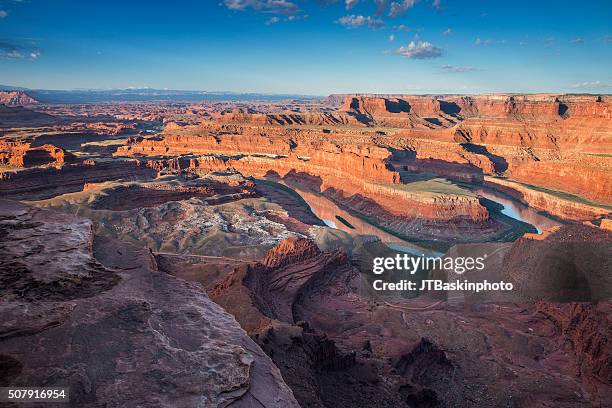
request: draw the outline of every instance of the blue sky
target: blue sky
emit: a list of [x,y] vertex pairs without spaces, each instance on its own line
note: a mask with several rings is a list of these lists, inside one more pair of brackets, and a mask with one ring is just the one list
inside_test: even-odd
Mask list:
[[543,1],[363,0],[292,0],[132,1],[0,0],[0,84],[50,89],[147,87],[192,90],[285,93],[320,95],[342,92],[410,93],[565,92],[612,93],[612,1]]

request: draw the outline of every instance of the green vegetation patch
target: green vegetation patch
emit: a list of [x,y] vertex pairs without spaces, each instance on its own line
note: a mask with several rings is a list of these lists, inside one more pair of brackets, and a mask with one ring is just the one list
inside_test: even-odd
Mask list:
[[429,175],[425,174],[412,174],[408,176],[401,174],[402,180],[408,181],[401,184],[383,184],[387,186],[404,191],[416,193],[426,193],[474,197],[477,196],[472,192],[447,179],[438,177],[433,178]]
[[565,200],[587,205],[589,205],[607,209],[612,209],[612,206],[604,204],[591,201],[579,196],[573,194],[538,186],[533,185],[516,181],[512,181],[517,184],[518,184],[535,191],[541,192],[555,196]]

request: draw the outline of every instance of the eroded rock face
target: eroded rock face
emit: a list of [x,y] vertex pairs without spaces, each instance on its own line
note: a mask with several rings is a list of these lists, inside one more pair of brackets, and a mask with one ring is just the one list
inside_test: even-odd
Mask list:
[[290,238],[283,241],[269,251],[263,261],[263,264],[267,267],[272,268],[276,268],[297,262],[303,261],[321,254],[317,246],[312,241],[307,239]]
[[526,163],[513,170],[513,179],[529,184],[545,186],[553,190],[562,191],[579,195],[595,202],[608,203],[612,202],[612,196],[610,192],[612,183],[612,163],[604,157],[592,156],[563,162],[534,162]]
[[10,142],[0,142],[0,165],[4,165],[16,167],[28,167],[51,164],[57,166],[61,166],[67,161],[71,161],[75,159],[74,155],[61,148],[48,144],[36,147],[32,147],[30,143]]
[[[413,138],[453,141],[477,146],[493,162],[491,167],[487,160],[475,160],[470,158],[468,162],[489,174],[507,172],[513,179],[582,195],[596,201],[612,203],[609,189],[605,189],[611,173],[609,160],[605,158],[612,150],[611,106],[608,97],[563,95],[483,95],[479,96],[445,96],[429,97],[399,96],[395,97],[367,96],[348,97],[341,110],[359,112],[372,118],[373,122],[390,118],[395,119],[395,125],[406,128],[415,127],[400,123],[410,117],[412,122],[421,118],[435,118],[438,125],[436,131],[408,130],[400,133]],[[416,154],[424,158],[429,154],[434,159],[460,163],[466,160],[457,155],[452,160],[448,150],[437,150],[431,146],[420,146]],[[421,167],[417,163],[409,165],[411,170],[445,172],[445,163],[430,163]],[[446,122],[449,117],[455,122]]]
[[[368,407],[366,401],[376,401],[382,406],[461,406],[468,400],[474,406],[503,406],[511,399],[517,406],[546,405],[587,407],[603,399],[612,385],[608,377],[610,354],[606,338],[610,336],[606,313],[609,303],[597,306],[544,303],[515,305],[494,303],[467,305],[443,303],[426,297],[409,300],[366,298],[360,290],[359,274],[342,251],[322,252],[304,239],[289,239],[271,250],[262,262],[239,267],[212,290],[212,298],[229,309],[288,377],[299,377],[289,382],[301,404],[313,406],[344,405]],[[559,343],[570,342],[572,353],[559,353]],[[575,233],[560,229],[557,241],[570,238]],[[360,392],[355,394],[355,384],[359,384]]]
[[514,242],[504,261],[503,269],[505,278],[514,283],[516,297],[525,301],[547,300],[555,302],[593,302],[608,301],[612,299],[612,242],[612,233],[597,227],[577,224],[564,226],[548,233],[543,237],[529,234]]
[[343,112],[349,112],[358,117],[362,117],[364,122],[379,126],[419,129],[432,129],[448,127],[456,123],[456,117],[460,109],[453,104],[447,102],[434,97],[422,96],[406,96],[361,96],[347,97],[338,111]]
[[[244,109],[235,110],[193,126],[168,127],[160,137],[131,139],[115,153],[120,156],[166,156],[165,162],[156,160],[154,166],[182,167],[202,171],[232,168],[250,176],[283,178],[293,173],[302,174],[318,180],[318,192],[328,191],[339,200],[358,204],[364,195],[392,215],[444,221],[467,219],[478,225],[490,218],[487,211],[477,200],[464,194],[439,194],[434,197],[402,188],[404,174],[434,174],[459,182],[482,184],[486,176],[505,176],[509,179],[579,195],[601,204],[612,203],[607,187],[612,167],[608,156],[612,148],[612,129],[610,125],[610,102],[604,97],[580,97],[564,95],[402,96],[347,96],[343,106],[336,112],[307,111],[308,115],[320,114],[329,118],[350,117],[362,123],[361,127],[348,126],[340,119],[320,122],[321,129],[304,126],[316,124],[303,119],[306,113],[277,115]],[[558,209],[559,203],[549,196],[542,204],[544,210],[569,219],[584,219],[584,214]],[[385,129],[377,132],[364,130],[375,126]]]
[[155,260],[148,251],[107,239],[94,240],[91,222],[74,216],[38,209],[7,201],[0,201],[0,277],[2,281],[2,293],[0,333],[0,385],[5,386],[69,386],[72,406],[124,406],[128,400],[130,405],[194,407],[241,406],[298,407],[293,395],[283,381],[278,370],[258,347],[240,328],[234,318],[208,299],[198,285],[185,282],[157,270]]
[[[585,202],[581,202],[578,197],[572,197],[566,198],[550,194],[545,191],[539,191],[522,184],[506,180],[486,177],[483,185],[508,195],[530,206],[562,218],[574,220],[588,220],[601,217],[610,213],[609,207],[600,207]],[[529,177],[528,181],[532,181]]]
[[37,104],[40,103],[22,91],[0,91],[0,104],[13,107],[16,106],[24,106]]
[[610,385],[612,381],[612,344],[610,344],[610,336],[612,335],[611,306],[609,302],[600,304],[588,303],[555,303],[539,302],[536,309],[555,322],[559,330],[559,343],[569,343],[575,354],[579,372],[596,388],[599,382]]
[[162,155],[166,156],[207,153],[216,155],[177,160],[155,160],[152,167],[185,168],[201,172],[234,169],[245,175],[261,178],[272,177],[283,178],[294,174],[303,175],[313,181],[312,188],[320,192],[327,192],[341,200],[359,202],[365,197],[374,201],[392,216],[417,217],[433,220],[446,221],[456,219],[465,219],[477,224],[490,218],[487,209],[479,203],[477,197],[466,194],[430,194],[401,188],[401,177],[399,172],[388,166],[387,162],[391,157],[391,151],[375,146],[350,142],[342,145],[316,139],[288,140],[284,138],[250,134],[238,136],[233,135],[209,136],[204,131],[193,129],[197,135],[169,135],[160,140],[135,140],[117,150],[116,155],[138,156],[145,155]]
[[248,110],[238,109],[232,109],[230,112],[223,112],[217,117],[218,121],[222,123],[262,125],[303,125],[326,126],[351,125],[352,126],[368,126],[367,118],[346,114],[342,112],[335,113],[314,111],[299,113],[293,112],[265,113],[253,112]]
[[23,200],[32,200],[50,198],[61,194],[83,190],[87,183],[98,183],[113,180],[128,180],[149,179],[155,177],[156,171],[135,161],[121,161],[98,163],[89,160],[84,163],[65,165],[59,168],[32,168],[19,171],[9,171],[0,173],[0,188],[3,198]]

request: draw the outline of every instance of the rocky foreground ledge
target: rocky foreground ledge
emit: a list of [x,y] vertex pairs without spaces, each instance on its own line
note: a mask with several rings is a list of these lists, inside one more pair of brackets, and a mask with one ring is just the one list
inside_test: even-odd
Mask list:
[[234,318],[210,300],[198,286],[158,271],[155,260],[148,251],[106,239],[94,240],[91,221],[74,216],[39,209],[0,199],[0,386],[69,386],[72,406],[245,407],[298,407],[294,396],[271,361],[240,327]]

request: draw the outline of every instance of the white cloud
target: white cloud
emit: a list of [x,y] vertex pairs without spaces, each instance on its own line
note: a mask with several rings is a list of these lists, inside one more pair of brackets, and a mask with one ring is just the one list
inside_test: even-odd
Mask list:
[[280,14],[289,15],[298,13],[300,10],[296,4],[286,0],[224,0],[224,4],[228,9],[236,11],[244,11],[248,9],[254,10],[258,12]]
[[578,83],[572,85],[572,88],[593,89],[612,88],[612,84],[604,83],[600,82],[602,81],[596,80],[598,81],[590,81]]
[[487,46],[492,45],[493,43],[493,41],[489,39],[485,40],[482,40],[482,39],[478,37],[475,41],[474,44],[478,46],[482,45]]
[[576,38],[571,41],[574,44],[584,44],[585,42],[586,41],[582,38]]
[[379,19],[373,18],[371,16],[353,15],[348,15],[340,18],[336,22],[348,28],[357,28],[366,26],[370,28],[379,28],[384,25],[383,21]]
[[267,20],[265,22],[266,25],[272,25],[281,22],[289,22],[303,20],[309,17],[307,14],[303,14],[305,15],[291,15],[284,17],[275,16],[271,17]]
[[4,18],[8,16],[8,12],[4,10],[0,10],[0,18]]
[[353,8],[359,1],[360,0],[345,0],[345,7],[347,11]]
[[432,3],[432,5],[435,9],[440,10],[442,8],[441,5],[441,0],[433,0]]
[[4,54],[5,57],[11,59],[21,59],[25,58],[25,55],[20,52],[16,50],[12,50]]
[[35,44],[31,43],[24,44],[19,41],[5,40],[0,40],[0,59],[37,59],[41,55]]
[[399,24],[401,25],[395,26],[392,28],[396,31],[403,31],[407,32],[411,30],[409,27],[403,24]]
[[394,41],[395,39],[395,35],[393,34],[392,33],[389,37],[389,41]]
[[390,9],[389,16],[393,18],[403,15],[407,10],[411,8],[416,4],[417,0],[404,0],[400,2],[392,2],[391,5]]
[[447,28],[446,30],[442,32],[442,35],[447,36],[451,35],[453,32],[453,30],[451,28]]
[[441,56],[443,52],[443,50],[439,48],[428,42],[416,41],[418,42],[412,41],[406,46],[402,46],[397,49],[395,53],[403,56],[410,59],[426,59],[437,58]]
[[469,72],[478,71],[478,69],[473,67],[465,67],[450,65],[443,65],[440,67],[443,73],[462,73]]

